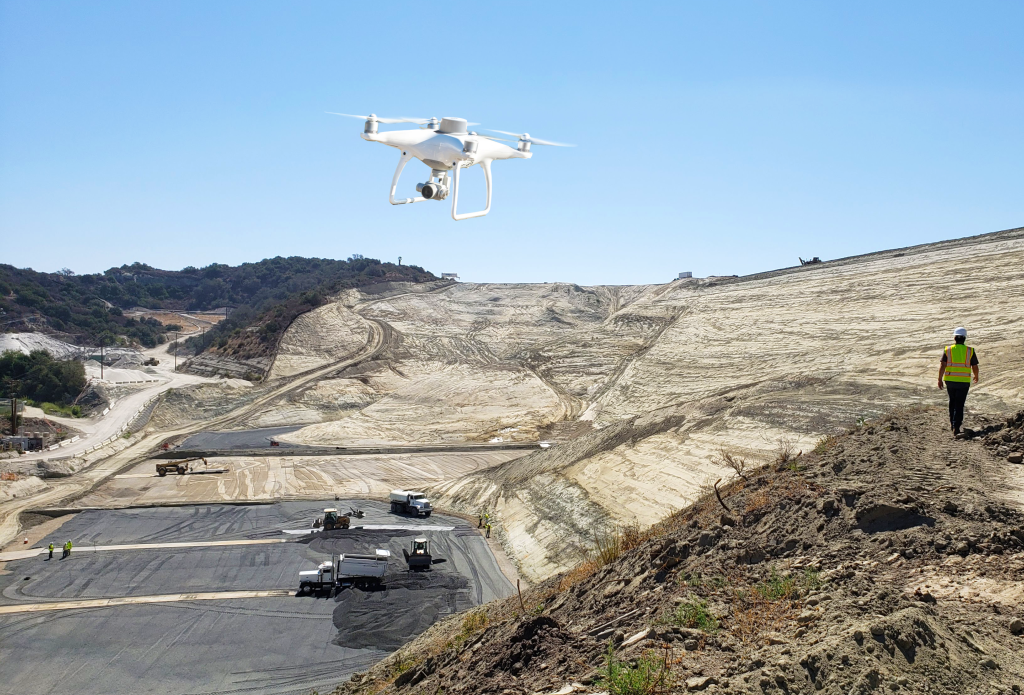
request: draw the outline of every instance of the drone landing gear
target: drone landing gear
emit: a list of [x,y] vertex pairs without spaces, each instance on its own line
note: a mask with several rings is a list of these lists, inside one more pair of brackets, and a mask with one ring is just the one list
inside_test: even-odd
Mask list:
[[491,206],[492,192],[491,159],[481,160],[480,165],[484,172],[486,183],[486,206],[484,210],[470,213],[458,214],[457,209],[460,175],[460,171],[463,165],[461,161],[456,163],[454,169],[454,179],[452,209],[452,218],[457,221],[471,218],[480,217],[487,215]]
[[[428,197],[421,196],[414,198],[395,199],[395,194],[402,171],[413,155],[403,151],[394,175],[389,196],[389,202],[393,205],[416,203],[432,199],[444,199],[447,195],[448,173],[435,184],[433,178],[441,172],[432,170],[431,182],[427,184],[421,184],[416,188],[424,193],[427,185],[433,186],[435,191],[440,189],[441,194]],[[454,163],[454,181],[451,192],[452,198],[452,218],[457,221],[488,215],[491,206],[492,194],[491,160],[487,159],[479,162],[484,172],[486,184],[486,207],[481,211],[459,214],[457,209],[460,177],[460,172],[465,163],[461,161]]]
[[403,152],[394,175],[390,191],[389,202],[393,205],[407,204],[425,201],[428,198],[422,197],[399,199],[395,199],[395,193],[402,171],[406,165],[414,156],[406,152]]

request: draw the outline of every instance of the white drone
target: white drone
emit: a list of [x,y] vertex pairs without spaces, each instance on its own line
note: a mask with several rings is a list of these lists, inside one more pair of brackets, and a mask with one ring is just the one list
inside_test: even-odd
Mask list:
[[[391,204],[396,205],[447,199],[451,185],[452,203],[452,218],[457,221],[486,215],[490,211],[492,194],[491,162],[497,160],[532,157],[531,145],[574,146],[530,137],[526,132],[521,134],[497,130],[491,131],[518,137],[517,150],[494,140],[508,141],[467,131],[469,125],[477,125],[464,119],[447,117],[441,119],[385,118],[328,112],[334,115],[346,116],[365,120],[364,131],[361,136],[364,140],[381,143],[399,149],[401,156],[392,182],[389,199]],[[478,164],[483,168],[486,181],[486,208],[477,212],[459,214],[457,210],[460,170]],[[395,193],[401,173],[408,162],[414,156],[432,169],[429,181],[415,186],[421,197],[396,199]],[[419,125],[419,129],[378,132],[378,124],[390,124],[411,123]],[[454,183],[449,180],[454,169]]]

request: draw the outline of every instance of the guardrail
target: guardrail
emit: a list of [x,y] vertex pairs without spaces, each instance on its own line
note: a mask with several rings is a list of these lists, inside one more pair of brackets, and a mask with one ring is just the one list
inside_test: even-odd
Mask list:
[[[159,393],[148,400],[119,428],[115,434],[100,442],[82,451],[75,454],[73,458],[80,458],[101,448],[120,438],[122,434],[132,426],[148,408],[151,415],[151,411],[160,395]],[[106,415],[109,411],[109,407],[103,411],[102,415]],[[78,440],[77,436],[70,441]]]

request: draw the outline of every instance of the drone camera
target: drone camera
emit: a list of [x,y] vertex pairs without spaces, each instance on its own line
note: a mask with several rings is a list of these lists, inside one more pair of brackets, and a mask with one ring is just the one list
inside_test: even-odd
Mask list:
[[448,188],[440,183],[432,181],[424,184],[417,184],[416,189],[423,197],[429,200],[442,200],[446,198],[448,194]]
[[463,148],[463,152],[466,154],[476,154],[478,147],[478,141],[466,141]]

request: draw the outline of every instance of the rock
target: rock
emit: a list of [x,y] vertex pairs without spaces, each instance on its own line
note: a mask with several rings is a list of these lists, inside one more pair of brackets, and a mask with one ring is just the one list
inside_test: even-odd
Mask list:
[[1020,452],[1012,452],[1007,455],[1007,462],[1014,464],[1021,464],[1024,459],[1024,455]]
[[991,658],[985,658],[979,662],[979,667],[987,669],[996,669],[997,665],[995,661]]
[[697,543],[701,547],[708,547],[714,544],[714,535],[709,532],[702,532],[699,537]]
[[870,631],[872,635],[878,637],[884,635],[884,627],[878,624],[870,626]]
[[951,514],[955,514],[959,509],[955,502],[950,500],[945,503],[942,508],[944,512]]
[[621,581],[617,581],[609,584],[605,589],[603,593],[605,598],[609,598],[614,596],[618,594],[625,587],[625,583]]
[[646,628],[624,640],[621,646],[626,647],[641,641],[649,636],[651,632],[651,628]]
[[777,645],[786,644],[787,640],[777,633],[769,633],[766,637],[767,645]]
[[736,521],[730,516],[726,514],[722,514],[720,520],[720,524],[724,527],[732,527],[736,525]]
[[1009,624],[1009,629],[1012,634],[1017,635],[1024,633],[1024,622],[1019,618],[1013,618]]
[[702,677],[693,677],[686,680],[686,689],[689,691],[699,691],[703,690],[709,686],[714,685],[718,683],[717,679],[712,676]]
[[818,614],[814,611],[809,610],[801,613],[797,618],[797,623],[801,624],[805,624],[809,623],[818,618]]
[[687,651],[696,651],[699,646],[697,640],[692,639],[688,639],[684,641],[684,649]]
[[810,597],[805,600],[805,605],[812,607],[818,605],[820,601],[817,597]]

